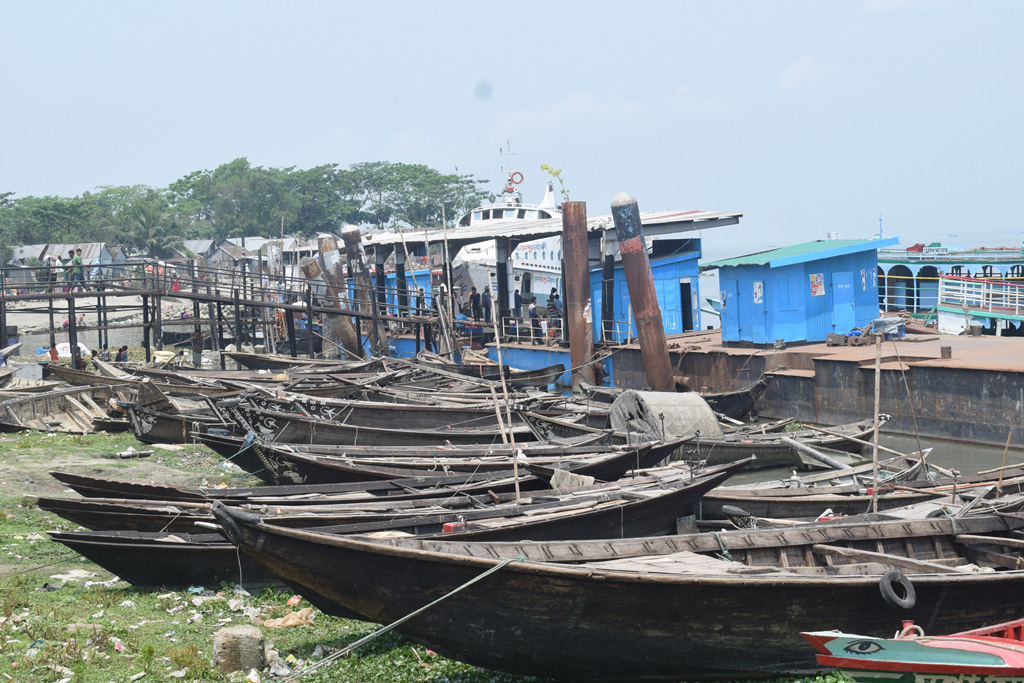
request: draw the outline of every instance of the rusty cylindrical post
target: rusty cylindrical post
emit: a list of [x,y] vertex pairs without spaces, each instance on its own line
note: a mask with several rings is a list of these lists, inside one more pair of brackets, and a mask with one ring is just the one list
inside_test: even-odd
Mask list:
[[635,319],[643,364],[649,386],[656,391],[669,391],[674,389],[671,364],[664,332],[663,322],[644,241],[637,200],[626,193],[618,193],[611,205],[611,211],[619,243],[624,272]]
[[563,204],[562,211],[566,309],[567,313],[573,388],[577,389],[581,380],[594,384],[594,370],[588,363],[593,357],[593,339],[586,329],[584,313],[589,297],[589,261],[586,202],[568,201]]

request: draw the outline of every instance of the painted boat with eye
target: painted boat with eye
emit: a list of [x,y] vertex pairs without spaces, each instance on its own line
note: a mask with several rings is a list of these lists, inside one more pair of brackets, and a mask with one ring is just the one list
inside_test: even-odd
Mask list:
[[927,636],[921,627],[909,621],[905,622],[902,630],[892,638],[879,638],[832,631],[805,632],[800,634],[818,649],[817,660],[820,665],[839,668],[856,683],[980,683],[1016,683],[1024,679],[1024,618],[991,626],[940,636]]

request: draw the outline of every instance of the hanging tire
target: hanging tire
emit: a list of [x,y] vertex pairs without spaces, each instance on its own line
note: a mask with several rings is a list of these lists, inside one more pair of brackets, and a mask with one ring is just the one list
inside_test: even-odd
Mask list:
[[910,579],[897,570],[889,570],[880,578],[879,587],[883,600],[892,607],[910,609],[916,604],[916,591]]

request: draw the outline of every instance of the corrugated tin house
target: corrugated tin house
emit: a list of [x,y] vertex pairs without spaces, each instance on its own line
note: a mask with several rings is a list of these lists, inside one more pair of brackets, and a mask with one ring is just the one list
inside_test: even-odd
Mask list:
[[821,240],[739,257],[703,264],[701,270],[719,269],[722,342],[746,342],[758,345],[773,344],[777,339],[789,342],[823,342],[829,333],[846,333],[877,318],[879,313],[876,271],[878,249],[898,243],[898,237],[884,240]]
[[[653,241],[650,265],[666,335],[700,329],[699,260],[701,253],[701,239],[695,239]],[[614,269],[614,284],[615,294],[612,338],[617,341],[624,341],[629,337],[636,337],[636,326],[631,313],[629,292],[621,262]],[[603,335],[602,312],[602,272],[600,268],[590,270],[591,310],[592,328],[595,341],[599,341]],[[666,255],[658,255],[661,250],[671,250]]]

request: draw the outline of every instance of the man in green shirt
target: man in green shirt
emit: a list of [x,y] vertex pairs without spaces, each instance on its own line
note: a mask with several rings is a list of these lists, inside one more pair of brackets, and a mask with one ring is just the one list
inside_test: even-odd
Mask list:
[[79,281],[81,284],[82,291],[87,291],[84,275],[84,271],[82,255],[82,249],[78,248],[75,253],[72,260],[73,278],[72,291],[77,291],[79,286]]

